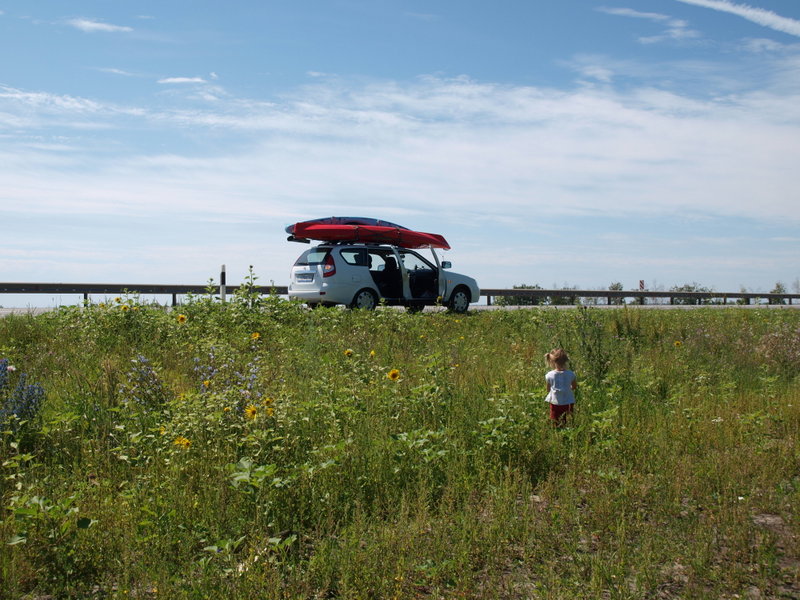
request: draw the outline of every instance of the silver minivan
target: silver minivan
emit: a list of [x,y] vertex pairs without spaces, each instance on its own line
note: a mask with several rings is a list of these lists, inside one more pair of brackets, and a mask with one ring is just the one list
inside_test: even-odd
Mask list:
[[311,307],[342,304],[355,308],[374,309],[379,303],[404,306],[413,311],[422,310],[423,306],[441,304],[458,313],[466,312],[470,303],[479,300],[480,291],[475,279],[446,270],[451,266],[449,261],[440,261],[435,251],[431,250],[432,260],[414,250],[385,244],[348,243],[324,243],[306,250],[297,260],[292,268],[288,290],[289,297],[301,300]]

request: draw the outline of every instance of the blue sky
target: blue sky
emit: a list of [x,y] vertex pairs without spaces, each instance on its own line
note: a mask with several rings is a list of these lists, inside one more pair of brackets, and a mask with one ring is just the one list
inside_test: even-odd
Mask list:
[[159,283],[204,283],[226,263],[231,283],[240,280],[251,264],[263,283],[286,284],[289,268],[303,247],[285,241],[285,224],[329,215],[370,216],[445,235],[453,248],[447,255],[455,270],[475,276],[483,287],[508,287],[519,282],[599,288],[616,281],[631,289],[643,278],[652,289],[695,282],[723,291],[769,290],[780,280],[790,288],[800,275],[800,1],[764,0],[747,4],[727,0],[545,1],[358,0],[109,2],[0,1],[0,281]]

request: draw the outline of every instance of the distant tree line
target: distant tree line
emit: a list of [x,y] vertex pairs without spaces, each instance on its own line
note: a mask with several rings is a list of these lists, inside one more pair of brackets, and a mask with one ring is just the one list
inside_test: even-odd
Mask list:
[[[560,287],[554,286],[548,289],[558,290],[561,294],[544,296],[513,295],[496,297],[495,304],[500,306],[567,305],[603,304],[607,303],[621,305],[625,302],[625,298],[591,298],[581,297],[568,293],[578,291],[578,286],[564,285]],[[708,293],[711,297],[700,299],[700,304],[718,304],[722,303],[721,297],[714,297],[715,289],[705,286],[695,282],[679,285],[675,285],[666,290],[661,286],[647,291],[692,292]],[[540,284],[524,284],[512,285],[512,290],[545,290]],[[678,305],[690,305],[699,303],[696,299],[675,297],[671,303]],[[787,288],[780,280],[768,294],[787,294]],[[613,282],[605,289],[617,292],[624,291],[623,283]],[[785,304],[787,300],[769,298],[769,304]],[[800,278],[793,283],[794,293],[800,293]],[[649,299],[655,303],[668,303],[670,299]],[[638,289],[629,290],[631,298],[636,298]],[[741,287],[739,292],[750,293],[746,288]],[[737,303],[742,304],[747,302],[743,299],[737,299]]]

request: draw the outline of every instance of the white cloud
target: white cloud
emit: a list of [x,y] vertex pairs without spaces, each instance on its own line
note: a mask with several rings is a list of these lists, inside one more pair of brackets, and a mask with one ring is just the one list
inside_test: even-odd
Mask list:
[[[473,263],[480,268],[488,244],[521,257],[523,264],[550,264],[542,249],[556,240],[547,236],[548,219],[568,223],[577,218],[658,218],[677,214],[798,224],[796,157],[800,151],[800,66],[782,58],[765,71],[774,77],[757,90],[700,99],[644,85],[616,90],[609,86],[564,90],[427,77],[410,84],[383,81],[363,84],[321,80],[271,103],[219,94],[212,103],[185,105],[183,96],[162,95],[176,105],[146,108],[101,103],[90,99],[0,88],[0,123],[12,122],[0,147],[0,220],[13,225],[16,218],[142,221],[157,223],[191,222],[197,238],[184,240],[175,255],[197,255],[190,265],[196,275],[234,251],[235,243],[222,241],[210,251],[196,241],[215,238],[214,231],[257,224],[270,233],[264,241],[264,256],[281,256],[280,265],[288,264],[300,250],[283,242],[281,226],[298,219],[335,213],[376,215],[428,231],[443,230],[460,257],[457,264]],[[600,261],[615,257],[589,250],[573,260],[575,279],[592,282]],[[584,68],[595,65],[595,78],[636,66],[607,64],[586,58]],[[501,272],[486,266],[486,279],[496,285],[516,282],[514,269]],[[542,263],[507,240],[530,239],[534,230]],[[165,149],[148,155],[125,147],[129,132],[147,148]],[[69,153],[48,146],[51,127],[65,136],[57,144],[73,148]],[[639,256],[630,269],[635,274],[653,253]],[[714,72],[708,64],[692,66],[692,74]],[[140,227],[127,245],[151,236]],[[264,274],[284,282],[283,268],[273,271]],[[83,127],[82,136],[70,136],[69,128]],[[536,275],[538,282],[549,282],[556,275]],[[165,261],[164,270],[174,272],[174,262]],[[208,277],[186,275],[189,282]],[[691,261],[673,265],[676,272]]]
[[643,12],[628,8],[619,8],[601,7],[596,10],[612,15],[646,19],[658,22],[663,21],[670,20],[670,16],[659,13]]
[[168,77],[157,80],[159,84],[175,84],[198,83],[207,83],[207,81],[200,77]]
[[102,32],[109,32],[113,33],[120,32],[130,32],[134,31],[131,27],[114,25],[91,19],[81,18],[74,18],[76,19],[71,19],[66,22],[69,25],[87,33]]
[[120,69],[114,68],[97,68],[98,71],[112,74],[130,77],[134,77],[134,74]]
[[781,16],[771,11],[750,6],[746,4],[736,4],[727,0],[676,0],[684,3],[703,7],[736,15],[755,23],[781,32],[800,37],[800,21],[790,18]]
[[768,52],[773,52],[782,50],[785,46],[782,44],[773,40],[761,38],[750,39],[744,40],[744,48],[751,52],[757,53]]
[[667,28],[662,34],[651,36],[643,36],[639,38],[639,42],[645,44],[651,44],[669,40],[678,41],[683,41],[700,37],[699,32],[689,29],[687,21],[673,18],[662,13],[644,12],[628,8],[617,8],[601,7],[596,10],[612,15],[649,20],[653,22],[666,24]]

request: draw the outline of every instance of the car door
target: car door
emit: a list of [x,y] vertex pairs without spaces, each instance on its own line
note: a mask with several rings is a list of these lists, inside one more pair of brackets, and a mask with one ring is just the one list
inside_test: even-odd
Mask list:
[[407,274],[409,297],[415,299],[436,299],[439,295],[439,269],[426,259],[419,254],[411,250],[401,248],[398,252],[400,256],[401,263]]

